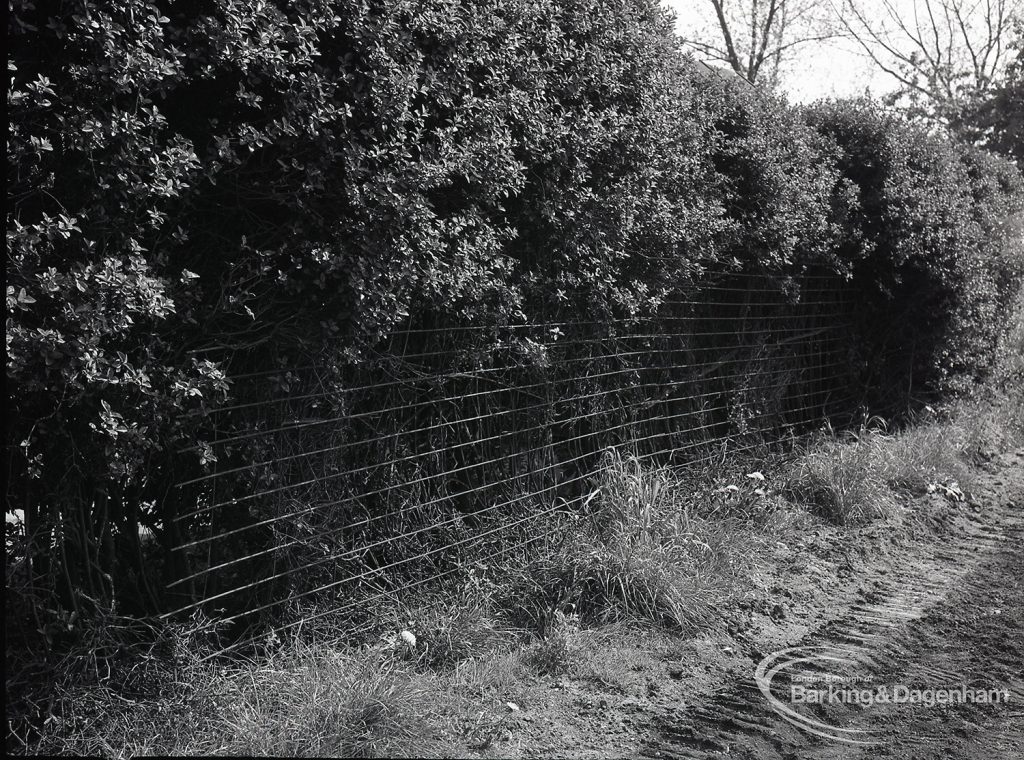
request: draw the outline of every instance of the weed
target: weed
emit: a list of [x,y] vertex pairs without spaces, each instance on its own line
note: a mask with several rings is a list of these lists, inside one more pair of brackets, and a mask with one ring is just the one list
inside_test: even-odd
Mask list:
[[574,653],[575,648],[574,637],[579,634],[580,628],[579,616],[575,614],[568,615],[557,609],[553,616],[553,622],[548,633],[528,650],[527,660],[532,669],[541,674],[548,675],[559,675],[569,672],[572,668],[575,660]]
[[509,646],[515,641],[515,632],[495,618],[493,598],[495,584],[486,576],[489,568],[478,565],[466,570],[465,581],[458,587],[445,589],[414,606],[403,605],[395,628],[406,626],[417,638],[418,663],[433,668],[449,668],[462,661]]

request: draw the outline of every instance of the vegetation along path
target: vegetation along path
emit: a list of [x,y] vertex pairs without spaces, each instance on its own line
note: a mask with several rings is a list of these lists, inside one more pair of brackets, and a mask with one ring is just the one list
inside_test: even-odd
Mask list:
[[[834,594],[821,620],[802,635],[787,641],[786,625],[779,625],[772,647],[793,652],[777,656],[765,651],[766,629],[740,639],[751,664],[711,690],[707,700],[657,714],[652,735],[641,748],[647,757],[835,758],[888,756],[903,758],[1024,758],[1024,451],[1003,459],[976,484],[974,502],[964,503],[935,541],[911,547],[863,570],[847,589]],[[765,688],[779,701],[769,701]]]

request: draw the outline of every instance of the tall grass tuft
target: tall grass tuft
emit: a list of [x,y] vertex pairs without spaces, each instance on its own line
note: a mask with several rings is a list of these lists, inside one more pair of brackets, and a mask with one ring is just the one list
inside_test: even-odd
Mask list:
[[785,478],[784,493],[790,500],[803,505],[830,521],[840,525],[855,525],[867,523],[875,519],[891,517],[899,507],[876,463],[876,453],[872,444],[873,433],[865,430],[858,436],[848,435],[823,441],[794,464]]
[[602,622],[636,618],[688,632],[706,628],[717,618],[716,609],[733,594],[750,569],[749,532],[732,520],[708,520],[696,514],[687,500],[688,492],[668,468],[644,468],[638,460],[610,452],[573,539],[562,544],[557,553],[542,563],[535,572],[546,577],[547,586],[559,587],[561,599],[583,617]]

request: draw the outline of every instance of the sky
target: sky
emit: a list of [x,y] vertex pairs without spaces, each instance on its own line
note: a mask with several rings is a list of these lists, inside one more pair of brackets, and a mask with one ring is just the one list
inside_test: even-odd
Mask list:
[[[877,96],[894,88],[894,80],[876,68],[851,41],[836,41],[829,43],[812,43],[794,48],[789,67],[783,78],[783,87],[792,99],[799,102],[807,102],[823,97],[846,97],[868,93]],[[714,17],[710,0],[661,0],[677,17],[677,32],[684,36]]]

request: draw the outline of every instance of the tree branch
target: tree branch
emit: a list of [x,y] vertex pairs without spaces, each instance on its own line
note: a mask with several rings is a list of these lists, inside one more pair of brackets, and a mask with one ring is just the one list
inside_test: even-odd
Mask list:
[[763,26],[757,65],[753,73],[752,79],[756,77],[766,57],[766,51],[769,39],[769,35],[774,26],[777,12],[779,8],[780,0],[770,0],[770,3],[767,17]]
[[742,65],[738,58],[733,40],[724,11],[723,0],[711,0],[715,10],[726,47],[727,59],[736,73],[743,76],[743,72]]
[[930,99],[934,96],[929,90],[885,63],[876,51],[876,46],[902,63],[909,66],[918,72],[922,73],[917,65],[907,56],[894,48],[884,40],[880,36],[867,21],[863,13],[854,2],[850,2],[849,8],[861,28],[856,30],[844,14],[839,16],[841,24],[846,28],[849,34],[878,68],[895,79],[907,88],[918,92]]

